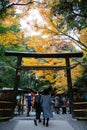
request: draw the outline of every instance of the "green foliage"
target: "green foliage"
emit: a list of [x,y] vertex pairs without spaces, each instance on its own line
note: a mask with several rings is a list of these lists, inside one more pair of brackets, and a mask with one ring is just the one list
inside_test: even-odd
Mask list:
[[[0,89],[4,87],[6,87],[10,88],[8,87],[12,88],[14,85],[14,80],[15,70],[9,67],[4,66],[0,66]],[[3,64],[2,63],[2,65],[3,65]]]
[[23,88],[22,89],[26,88],[30,86],[30,81],[31,83],[30,78],[28,75],[30,73],[28,72],[21,71],[20,80],[19,84],[19,88]]
[[6,13],[6,8],[8,7],[5,7],[9,4],[9,0],[0,0],[0,17],[4,17]]
[[4,54],[4,50],[5,50],[3,45],[0,45],[0,56],[3,56]]
[[14,83],[14,78],[15,70],[12,66],[14,63],[14,59],[16,58],[10,58],[12,57],[8,58],[4,55],[5,48],[2,46],[0,46],[0,89],[4,87],[13,87]]
[[49,81],[45,80],[43,81],[39,80],[38,91],[40,91],[44,89],[48,86],[50,86],[51,83]]
[[9,30],[15,32],[13,33],[18,33],[20,30],[18,25],[14,25],[10,26]]
[[64,17],[64,21],[62,18],[61,21],[62,22],[61,26],[66,23],[67,23],[68,29],[74,28],[78,28],[80,30],[86,27],[87,25],[87,2],[86,0],[82,0],[79,2],[76,0],[60,0],[60,2],[56,3],[52,8],[53,15],[57,16],[55,15],[60,14],[58,15],[62,14]]
[[[7,51],[11,51],[9,50],[14,51],[24,51],[25,49],[25,47],[21,46],[13,46],[6,48],[3,47],[5,46],[0,45],[0,89],[4,87],[8,87],[12,88],[14,87],[14,83],[16,71],[15,66],[16,68],[17,61],[17,57],[11,57],[5,56],[5,53],[3,52]],[[30,84],[28,73],[30,72],[24,73],[26,72],[22,72],[21,75],[19,86],[20,88],[24,88],[29,86],[29,82]],[[33,80],[33,88],[34,86],[34,78]]]
[[0,34],[5,34],[9,31],[13,31],[14,33],[18,33],[20,30],[18,25],[12,25],[8,27],[3,27],[1,23],[0,24]]
[[0,22],[0,34],[2,34],[6,33],[9,29],[10,28],[5,27],[4,28]]

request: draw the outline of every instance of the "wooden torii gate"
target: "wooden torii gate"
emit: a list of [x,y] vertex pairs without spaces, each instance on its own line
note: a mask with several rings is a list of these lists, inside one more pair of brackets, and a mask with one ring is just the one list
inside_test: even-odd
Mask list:
[[[16,72],[14,86],[14,102],[15,102],[17,94],[18,88],[20,78],[20,74],[19,76],[18,74],[20,70],[28,69],[32,70],[31,69],[35,70],[34,69],[38,70],[42,69],[40,70],[47,69],[52,69],[50,70],[55,69],[66,69],[67,81],[68,91],[69,95],[70,107],[70,113],[72,113],[72,117],[74,117],[73,112],[73,99],[72,86],[71,73],[70,62],[70,58],[76,57],[78,58],[83,56],[83,53],[82,52],[78,52],[72,53],[74,52],[68,53],[37,53],[31,52],[33,53],[25,52],[20,52],[6,51],[5,54],[7,56],[16,56],[17,58],[17,63]],[[23,57],[38,58],[64,58],[66,62],[66,66],[26,66],[28,67],[24,66],[21,65],[22,59]]]

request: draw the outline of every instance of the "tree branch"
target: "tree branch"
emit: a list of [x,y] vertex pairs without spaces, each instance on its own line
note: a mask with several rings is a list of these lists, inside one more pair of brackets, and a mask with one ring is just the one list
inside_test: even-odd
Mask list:
[[30,1],[26,3],[19,3],[19,1],[18,1],[15,3],[9,3],[7,6],[6,4],[6,8],[8,8],[12,6],[18,5],[23,6],[34,3],[31,1],[33,0]]
[[[82,50],[87,51],[87,46],[79,40],[78,40],[73,37],[62,31],[57,27],[56,27],[51,18],[49,18],[49,19],[52,24],[56,29],[57,30],[62,34],[60,35],[62,35],[66,36],[71,39],[75,42],[75,45],[76,43],[78,47],[79,46]],[[57,32],[55,32],[52,30],[48,28],[47,28],[49,31],[54,33],[58,35]],[[84,47],[84,48],[83,49],[83,47]]]
[[87,14],[83,15],[78,13],[73,12],[73,14],[80,17],[87,18]]

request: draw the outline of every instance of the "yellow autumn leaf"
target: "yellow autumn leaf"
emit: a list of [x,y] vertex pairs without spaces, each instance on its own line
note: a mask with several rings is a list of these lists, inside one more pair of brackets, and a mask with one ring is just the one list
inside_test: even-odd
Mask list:
[[81,30],[80,34],[81,32],[80,37],[81,42],[85,44],[87,47],[87,28],[86,28],[82,30]]

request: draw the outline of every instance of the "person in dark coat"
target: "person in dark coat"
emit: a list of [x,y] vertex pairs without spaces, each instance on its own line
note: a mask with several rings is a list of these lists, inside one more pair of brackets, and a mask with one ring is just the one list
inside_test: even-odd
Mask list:
[[31,109],[32,104],[31,101],[32,101],[31,98],[31,94],[30,93],[27,97],[26,103],[27,111],[27,115],[28,117]]
[[[51,101],[51,95],[49,93],[49,89],[45,89],[43,92],[43,94],[41,96],[41,101],[43,112],[43,125],[46,125],[48,127],[49,125],[49,119],[53,117],[52,108],[51,104],[52,106]],[[45,123],[46,120],[46,124]]]
[[55,103],[54,101],[55,109],[55,113],[59,114],[60,110],[60,100],[58,96],[55,96]]
[[67,102],[67,101],[65,97],[63,97],[62,100],[62,114],[66,114]]
[[38,92],[36,96],[35,96],[34,109],[35,107],[36,117],[34,120],[35,125],[37,126],[37,119],[40,123],[41,121],[41,117],[40,119],[42,109],[40,99],[41,101],[41,96]]

